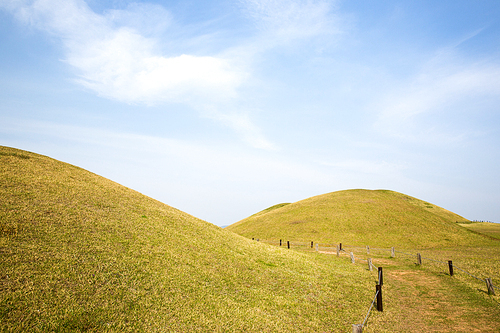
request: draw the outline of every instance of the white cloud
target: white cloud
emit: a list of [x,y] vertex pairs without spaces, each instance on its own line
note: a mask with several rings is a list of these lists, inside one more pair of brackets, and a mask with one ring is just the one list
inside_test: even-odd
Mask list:
[[268,47],[287,43],[294,40],[309,38],[323,34],[337,33],[338,29],[335,25],[335,20],[332,19],[332,1],[315,0],[241,0],[249,16],[253,18],[261,31],[270,44]]
[[[244,79],[246,74],[241,70],[232,65],[231,60],[215,56],[199,56],[180,54],[176,56],[166,57],[156,52],[158,41],[153,38],[144,37],[136,28],[145,28],[150,32],[160,25],[157,15],[157,6],[131,6],[125,11],[111,11],[105,16],[94,14],[84,1],[74,0],[63,1],[45,0],[37,0],[28,5],[21,6],[16,12],[25,21],[62,39],[64,45],[67,51],[65,60],[77,70],[79,77],[78,82],[104,97],[131,103],[137,102],[151,104],[162,102],[182,102],[193,98],[202,98],[212,100],[235,98],[236,89]],[[148,26],[144,21],[152,15],[156,22]],[[125,21],[130,21],[133,27],[116,25]],[[136,16],[131,10],[140,10]]]
[[249,76],[247,69],[248,59],[242,62],[235,53],[226,55],[196,55],[179,53],[166,56],[161,53],[161,40],[152,37],[168,28],[173,18],[162,6],[146,4],[134,4],[123,10],[109,10],[103,15],[95,14],[83,0],[36,0],[2,4],[24,22],[60,38],[65,48],[65,61],[76,70],[77,77],[76,82],[103,97],[127,103],[142,103],[149,105],[164,103],[185,103],[206,116],[208,109],[210,117],[233,129],[247,142],[255,147],[268,149],[272,146],[264,137],[260,130],[247,115],[227,109],[238,96],[238,88]]
[[154,36],[164,33],[167,29],[173,25],[174,19],[173,15],[163,7],[157,4],[145,3],[139,3],[135,2],[129,4],[126,9],[117,10],[115,9],[106,10],[105,15],[106,19],[113,23],[114,27],[121,27],[126,26],[138,31],[147,36],[149,35]]
[[[500,100],[500,65],[495,63],[459,64],[448,56],[441,55],[427,64],[419,74],[405,82],[400,83],[400,87],[383,96],[380,102],[375,107],[379,114],[375,126],[380,131],[388,135],[411,140],[416,140],[424,142],[456,142],[471,134],[470,130],[462,128],[450,129],[447,125],[452,124],[455,116],[463,112],[472,116],[481,112],[488,112],[488,105],[482,108],[470,108],[471,103],[488,98]],[[433,117],[441,118],[444,114],[450,121],[437,123],[432,122]]]
[[[294,40],[308,38],[333,31],[331,2],[320,0],[249,0],[243,2],[245,9],[256,22],[262,33],[239,42],[239,45],[228,45],[216,54],[186,54],[175,40],[164,40],[168,29],[184,29],[176,25],[172,14],[161,6],[152,4],[132,4],[123,10],[107,10],[101,15],[93,12],[84,0],[19,0],[1,4],[13,12],[21,20],[60,39],[65,49],[64,61],[74,69],[77,77],[75,82],[103,97],[127,103],[154,105],[165,103],[183,103],[200,112],[202,116],[213,119],[234,130],[244,141],[257,148],[274,149],[260,129],[250,118],[249,113],[234,107],[241,105],[240,90],[251,79],[250,71],[257,54],[274,47]],[[195,38],[203,36],[204,32],[200,31],[198,36],[188,37]],[[166,45],[176,45],[165,51]],[[191,45],[188,41],[182,40],[182,44]]]

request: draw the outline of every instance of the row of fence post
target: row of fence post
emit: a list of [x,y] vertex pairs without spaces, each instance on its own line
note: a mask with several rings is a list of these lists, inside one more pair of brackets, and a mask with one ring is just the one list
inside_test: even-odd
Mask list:
[[[492,283],[492,279],[487,277],[484,281],[486,282],[487,290],[488,294],[495,295],[495,288]],[[453,264],[451,259],[448,262],[449,271],[449,275],[452,276],[454,275]],[[338,243],[340,244],[336,246],[336,253],[338,257],[341,251],[343,251],[342,243]],[[420,253],[417,253],[417,265],[422,265],[422,257]],[[368,266],[370,271],[373,271],[373,266],[372,259],[368,257]],[[355,258],[353,252],[350,252],[351,263],[355,263]],[[391,257],[395,257],[395,247],[391,247]],[[367,244],[366,248],[367,254],[370,254],[370,248]],[[316,243],[316,251],[319,252],[319,245],[320,244]],[[310,245],[312,249],[314,246],[314,241],[311,241]],[[290,241],[287,241],[287,248],[290,249]],[[282,241],[280,238],[280,248],[282,245]],[[259,239],[256,240],[259,241]]]
[[[495,295],[495,293],[491,278],[486,278],[484,281],[486,282],[488,294]],[[454,275],[452,260],[448,261],[449,272],[450,276]],[[336,246],[336,253],[338,257],[343,249],[342,243],[338,243],[340,244]],[[420,253],[417,253],[417,265],[422,265],[422,258]],[[371,258],[368,258],[368,262],[369,270],[372,271],[372,265]],[[355,259],[354,254],[350,252],[351,263],[355,263]],[[391,257],[395,257],[395,247],[391,247]],[[367,244],[366,248],[367,254],[370,254],[370,248]],[[316,251],[319,252],[319,245],[320,244],[316,243]],[[289,250],[290,247],[290,241],[287,241],[287,246]],[[311,247],[312,249],[315,241],[311,241]],[[280,246],[282,246],[282,241],[280,238]]]

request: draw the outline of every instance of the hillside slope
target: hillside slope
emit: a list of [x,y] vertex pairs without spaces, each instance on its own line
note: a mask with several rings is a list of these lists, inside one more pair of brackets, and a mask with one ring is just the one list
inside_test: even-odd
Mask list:
[[365,269],[323,256],[314,256],[269,246],[243,238],[80,168],[36,154],[0,146],[0,331],[85,331],[104,332],[281,331],[349,331],[352,323],[360,321],[372,296],[373,278]]
[[407,248],[421,248],[455,246],[460,244],[469,245],[485,240],[456,224],[457,221],[467,221],[463,217],[437,206],[397,192],[384,190],[363,190],[359,189],[334,192],[313,197],[274,209],[262,211],[227,227],[226,229],[250,238],[295,240],[300,241],[315,241],[325,243],[337,243],[341,242],[354,245],[364,245]]

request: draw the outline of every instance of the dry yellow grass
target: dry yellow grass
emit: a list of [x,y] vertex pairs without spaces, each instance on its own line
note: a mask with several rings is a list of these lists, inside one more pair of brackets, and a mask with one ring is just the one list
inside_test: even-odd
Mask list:
[[232,332],[283,331],[312,332],[347,331],[352,323],[360,320],[372,294],[372,281],[370,273],[341,261],[333,261],[329,258],[290,251],[251,241],[180,211],[113,182],[74,166],[36,154],[0,146],[0,332],[32,331],[36,332],[61,331],[120,332],[176,332],[207,331]]
[[484,222],[472,222],[468,223],[463,223],[459,224],[459,225],[475,232],[489,236],[498,239],[500,239],[500,223]]
[[[30,331],[35,332],[263,332],[350,332],[353,324],[362,322],[374,294],[376,275],[363,265],[351,264],[348,258],[279,248],[241,237],[87,171],[40,155],[0,146],[0,332]],[[415,267],[412,261],[401,257],[390,259],[386,253],[377,258],[386,268],[386,304],[384,313],[373,312],[363,332],[417,332],[432,331],[455,332],[483,325],[491,331],[498,331],[500,312],[498,296],[490,296],[481,291],[485,287],[458,275],[451,280],[438,266]],[[498,246],[480,250],[433,249],[427,254],[443,258],[461,253],[461,259],[468,271],[494,274],[497,268],[482,260],[492,254],[498,258]],[[272,213],[291,205],[285,205],[268,211]]]
[[347,190],[324,194],[272,209],[265,210],[227,227],[231,231],[250,238],[294,240],[295,241],[314,241],[322,243],[342,243],[356,245],[367,245],[383,247],[416,248],[448,247],[460,244],[465,246],[484,241],[482,237],[463,228],[454,222],[467,220],[460,216],[440,207],[398,192],[383,190]]

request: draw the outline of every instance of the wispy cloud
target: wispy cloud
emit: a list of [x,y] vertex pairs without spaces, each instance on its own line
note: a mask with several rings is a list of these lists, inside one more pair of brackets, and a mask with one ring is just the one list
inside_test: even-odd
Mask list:
[[24,4],[16,9],[18,17],[38,28],[47,31],[61,39],[66,49],[66,61],[77,70],[78,82],[89,89],[104,97],[130,103],[184,102],[194,97],[210,100],[233,98],[236,94],[236,90],[245,77],[244,71],[234,66],[230,60],[215,56],[199,56],[184,54],[168,57],[164,56],[158,52],[158,41],[152,37],[145,37],[140,29],[145,29],[150,34],[161,27],[161,23],[148,25],[145,21],[150,16],[157,17],[158,11],[165,13],[167,25],[170,17],[165,9],[159,10],[157,6],[133,6],[124,11],[114,10],[102,15],[94,13],[85,2],[78,0],[70,0],[62,2],[47,0],[37,0],[28,5]]
[[[234,110],[229,112],[230,116],[224,111],[217,111],[219,104],[228,105],[230,101],[238,97],[238,89],[248,76],[243,64],[233,59],[219,55],[206,55],[178,54],[166,56],[159,52],[161,41],[154,37],[155,33],[168,28],[172,16],[164,9],[156,5],[131,5],[125,10],[110,10],[103,15],[95,14],[83,0],[56,1],[52,0],[36,0],[2,3],[3,7],[12,10],[20,20],[60,39],[65,49],[65,61],[75,69],[77,77],[76,82],[103,97],[127,103],[140,103],[151,105],[173,102],[187,104],[203,113],[209,108],[212,114],[219,113],[212,119],[221,119],[223,123],[236,131],[250,144],[260,148],[270,146],[258,129],[246,115],[240,115]],[[234,120],[227,121],[228,116]]]
[[[410,140],[416,140],[424,142],[439,142],[443,143],[460,141],[471,132],[466,129],[460,128],[455,131],[445,126],[453,122],[456,115],[465,114],[475,116],[486,110],[470,106],[475,102],[487,98],[492,98],[500,102],[500,64],[492,62],[473,63],[457,59],[448,51],[440,54],[426,64],[418,74],[405,81],[400,83],[400,87],[388,93],[375,108],[379,113],[374,127],[388,135]],[[442,119],[445,114],[449,121],[436,123],[429,120],[435,117]],[[428,121],[423,121],[426,117]]]
[[336,20],[333,19],[333,1],[314,0],[241,0],[249,16],[254,19],[258,27],[262,32],[268,38],[276,45],[287,43],[293,40],[313,37],[318,35],[338,32],[338,27],[336,27]]
[[[75,70],[75,82],[102,97],[126,103],[153,105],[168,103],[179,103],[186,104],[204,116],[215,120],[232,129],[248,144],[256,148],[269,149],[275,147],[265,137],[261,129],[251,119],[248,112],[238,110],[241,89],[251,77],[256,55],[291,41],[333,32],[332,3],[324,0],[242,0],[243,10],[255,23],[255,35],[239,41],[239,45],[225,45],[216,53],[207,53],[206,49],[195,53],[190,42],[185,40],[179,44],[191,45],[188,52],[177,46],[167,51],[165,45],[177,44],[177,40],[165,40],[168,29],[180,29],[171,13],[162,6],[151,4],[131,4],[124,10],[109,9],[102,14],[94,13],[84,0],[19,0],[12,2],[0,2],[0,6],[12,11],[20,20],[54,36],[61,41],[65,51],[63,60]],[[198,36],[187,37],[195,39],[205,34],[201,30]]]
[[258,148],[268,150],[276,150],[277,148],[274,144],[267,140],[261,131],[251,120],[247,114],[237,113],[239,114],[234,113],[232,114],[214,114],[212,117],[232,128],[236,130],[242,137],[242,139],[255,148]]
[[396,163],[384,161],[378,161],[363,159],[343,159],[342,161],[334,162],[320,162],[320,164],[325,166],[330,167],[337,169],[341,171],[348,171],[355,174],[372,174],[391,176],[395,176],[396,173],[399,173],[408,167],[401,163]]

